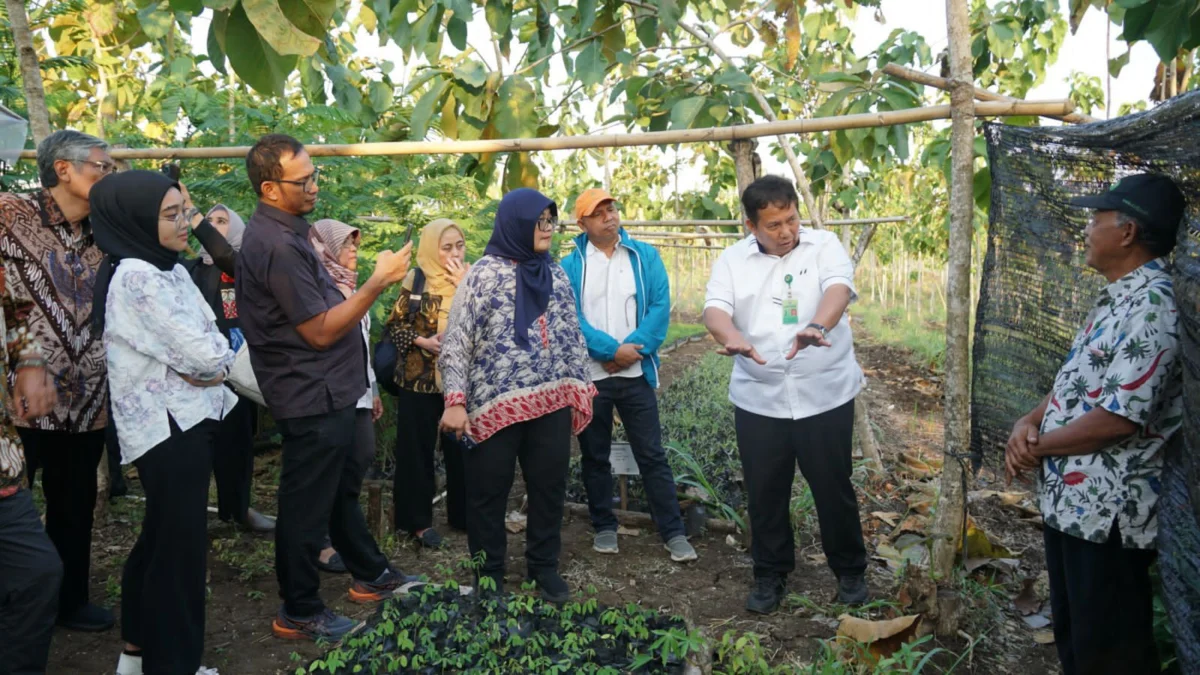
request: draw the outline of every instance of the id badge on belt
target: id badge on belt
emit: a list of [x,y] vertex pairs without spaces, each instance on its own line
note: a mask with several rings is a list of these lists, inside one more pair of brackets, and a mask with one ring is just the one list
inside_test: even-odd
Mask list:
[[783,278],[787,286],[785,296],[782,302],[783,320],[783,325],[793,325],[798,324],[798,301],[793,297],[791,287],[793,280],[792,274],[788,274]]

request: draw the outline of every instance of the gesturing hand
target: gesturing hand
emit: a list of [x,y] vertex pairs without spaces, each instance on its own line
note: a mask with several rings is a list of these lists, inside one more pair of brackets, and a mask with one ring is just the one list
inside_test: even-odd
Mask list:
[[753,346],[740,335],[727,341],[721,350],[716,351],[718,354],[728,356],[740,355],[751,359],[760,365],[766,365],[766,360],[761,357]]
[[792,347],[786,357],[786,361],[794,358],[800,350],[810,346],[829,347],[831,344],[822,333],[819,329],[809,326],[797,332],[794,338]]
[[637,344],[628,343],[620,345],[613,360],[622,370],[629,367],[643,359],[642,355],[638,352],[645,346]]

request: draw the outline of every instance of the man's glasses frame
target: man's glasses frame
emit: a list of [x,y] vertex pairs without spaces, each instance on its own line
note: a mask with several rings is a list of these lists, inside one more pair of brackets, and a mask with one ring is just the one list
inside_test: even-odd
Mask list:
[[315,168],[312,174],[302,180],[291,180],[275,179],[271,182],[284,183],[300,186],[306,192],[310,191],[318,182],[320,174],[320,168]]
[[116,163],[112,162],[89,160],[76,160],[75,164],[88,164],[97,167],[102,174],[106,176],[117,172],[117,167]]

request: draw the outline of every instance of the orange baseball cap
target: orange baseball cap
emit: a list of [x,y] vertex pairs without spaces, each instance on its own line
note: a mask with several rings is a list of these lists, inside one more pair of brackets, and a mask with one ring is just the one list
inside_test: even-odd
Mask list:
[[590,188],[579,195],[575,202],[574,211],[576,220],[583,217],[592,215],[597,206],[606,201],[616,201],[616,198],[611,195],[608,191],[602,188]]

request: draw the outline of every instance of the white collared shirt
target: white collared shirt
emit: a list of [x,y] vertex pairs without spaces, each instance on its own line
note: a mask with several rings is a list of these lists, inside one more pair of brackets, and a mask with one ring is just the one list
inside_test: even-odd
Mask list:
[[[584,317],[592,327],[605,333],[621,342],[636,330],[637,320],[636,282],[630,252],[618,243],[611,258],[589,241],[586,245],[581,304]],[[606,372],[599,361],[591,360],[590,365],[592,382],[614,377],[642,377],[642,366],[640,361],[613,375]]]
[[205,420],[221,420],[237,403],[238,397],[226,386],[198,387],[186,382],[180,374],[204,380],[227,374],[235,355],[216,325],[214,313],[184,268],[177,264],[171,271],[163,271],[140,259],[124,259],[114,271],[107,295],[104,336],[113,419],[116,425],[123,463],[129,464],[170,437],[170,419],[184,432]]
[[[784,419],[804,419],[836,408],[853,399],[862,388],[863,374],[854,357],[851,330],[845,317],[828,332],[829,348],[807,346],[790,361],[785,359],[797,332],[811,322],[824,292],[838,283],[850,288],[852,302],[856,297],[853,284],[853,264],[835,234],[829,231],[800,228],[799,243],[790,253],[781,257],[763,253],[752,235],[725,250],[714,264],[707,290],[705,308],[714,308],[730,314],[736,327],[767,363],[763,366],[744,356],[735,356],[729,392],[730,401],[739,408],[763,416]],[[798,324],[783,323],[783,302],[788,293],[787,274],[792,276],[791,297],[797,301]]]

